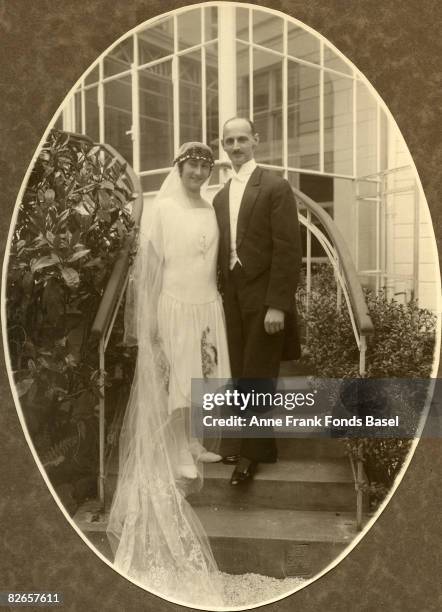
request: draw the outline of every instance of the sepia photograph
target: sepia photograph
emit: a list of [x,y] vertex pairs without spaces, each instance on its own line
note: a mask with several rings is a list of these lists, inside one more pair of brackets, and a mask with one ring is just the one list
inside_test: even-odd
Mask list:
[[[141,21],[101,53],[71,88],[44,132],[23,180],[8,227],[2,278],[2,325],[6,367],[22,431],[38,468],[66,520],[102,562],[139,587],[174,604],[202,610],[244,610],[276,602],[308,587],[343,561],[374,526],[412,463],[430,397],[422,393],[438,375],[440,344],[441,283],[435,229],[415,163],[393,115],[365,75],[328,38],[291,14],[256,4],[219,1],[185,5]],[[273,392],[301,380],[329,390],[329,411],[334,415],[353,402],[357,415],[366,409],[365,399],[330,391],[348,379],[347,389],[378,389],[380,380],[392,383],[382,407],[390,417],[396,406],[413,421],[414,435],[319,435],[312,425],[302,436],[280,436],[270,425],[251,435],[216,435],[205,438],[196,434],[195,381],[231,380],[234,389]],[[252,413],[244,409],[245,424]]]

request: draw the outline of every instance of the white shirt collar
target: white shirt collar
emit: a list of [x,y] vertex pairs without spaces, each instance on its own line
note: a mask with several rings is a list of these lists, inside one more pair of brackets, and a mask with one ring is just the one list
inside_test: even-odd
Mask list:
[[257,166],[256,160],[252,158],[241,166],[238,172],[232,169],[232,178],[243,182],[247,180],[253,172]]

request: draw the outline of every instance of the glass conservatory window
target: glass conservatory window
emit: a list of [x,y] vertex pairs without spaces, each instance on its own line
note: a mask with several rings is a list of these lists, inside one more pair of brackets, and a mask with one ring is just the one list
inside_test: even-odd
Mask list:
[[177,19],[178,27],[178,49],[181,50],[197,45],[201,43],[201,8],[197,8],[178,15]]
[[170,55],[174,52],[174,37],[173,18],[169,17],[137,33],[139,60],[139,64],[142,65]]
[[[219,6],[199,6],[157,20],[120,43],[87,76],[73,97],[64,126],[85,133],[95,141],[106,140],[120,151],[144,178],[142,185],[154,188],[158,181],[146,177],[147,173],[161,175],[169,165],[182,141],[198,139],[209,142],[219,156],[220,123],[234,114],[252,118],[261,137],[256,160],[284,173],[293,170],[354,178],[386,167],[387,123],[377,102],[361,79],[354,76],[352,67],[315,34],[290,20],[260,9],[223,4]],[[227,33],[232,27],[237,40],[218,39],[218,27]],[[221,74],[219,52],[226,66]],[[138,83],[138,91],[131,86],[133,77]],[[236,92],[234,82],[229,83],[229,72],[236,80]]]
[[282,122],[283,118],[282,107],[282,58],[272,53],[259,49],[254,49],[253,62],[254,69],[253,74],[253,116],[256,130],[260,137],[260,145],[256,152],[256,161],[274,165],[282,165],[283,148],[282,137]]
[[369,270],[374,268],[376,259],[377,233],[376,229],[377,223],[377,211],[372,201],[359,200],[358,205],[358,225],[357,229],[358,239],[358,270]]
[[377,103],[366,85],[358,80],[356,84],[357,116],[357,175],[362,176],[377,172]]
[[74,94],[75,117],[75,121],[76,131],[80,133],[83,131],[82,118],[82,94],[81,90]]
[[201,71],[202,67],[201,56],[201,49],[179,57],[179,105],[180,127],[180,142],[196,140],[202,141],[202,92]]
[[253,42],[260,45],[276,51],[283,52],[283,21],[281,17],[271,15],[267,12],[263,11],[253,10]]
[[249,41],[249,9],[241,8],[236,8],[236,37],[241,40],[245,41]]
[[85,78],[85,85],[96,84],[99,80],[99,67],[97,64],[92,70]]
[[216,39],[218,35],[218,11],[217,7],[208,7],[204,9],[205,38],[205,41],[210,41]]
[[353,79],[341,76],[331,72],[324,72],[324,172],[353,175]]
[[[352,68],[316,36],[303,28],[287,20],[286,45],[284,49],[284,19],[260,10],[236,7],[236,27],[237,115],[252,117],[260,137],[260,146],[257,151],[257,160],[268,165],[310,170],[353,177],[355,172],[354,129],[354,81]],[[253,26],[253,39],[248,45],[249,35],[249,21],[251,17]],[[321,67],[321,45],[324,45],[324,65]],[[284,62],[284,51],[288,57]]]
[[[85,133],[95,141],[107,141],[126,157],[140,177],[145,194],[157,191],[165,178],[180,144],[184,141],[198,139],[208,143],[223,162],[228,160],[220,146],[220,131],[225,120],[236,114],[253,120],[260,137],[256,160],[282,175],[328,210],[345,233],[362,275],[368,279],[381,274],[383,229],[379,220],[382,207],[381,182],[364,178],[401,164],[391,158],[392,131],[390,121],[370,87],[351,65],[323,39],[300,24],[261,8],[223,2],[216,6],[199,6],[177,11],[137,30],[97,62],[65,106],[62,121],[58,117],[56,125],[65,129]],[[227,179],[224,163],[212,173],[210,184],[214,186]]]
[[121,43],[116,47],[107,55],[105,57],[103,61],[103,69],[104,77],[106,77],[121,73],[129,70],[133,61],[133,38],[131,37]]
[[[142,190],[144,192],[151,192],[158,191],[160,188],[168,173],[157,173],[155,174],[143,175],[140,177]],[[168,160],[168,164],[171,162]]]
[[218,46],[216,42],[207,46],[205,50],[206,82],[206,130],[207,134],[206,138],[207,142],[212,148],[217,158],[219,154],[218,147],[219,149],[219,107],[218,98],[219,94],[218,71]]
[[379,170],[382,171],[388,168],[388,120],[387,116],[385,112],[382,108],[379,108],[380,121],[379,132]]
[[288,54],[291,56],[311,62],[320,64],[320,42],[318,38],[309,32],[298,26],[288,21],[288,32],[287,36]]
[[250,117],[250,80],[249,57],[249,46],[238,42],[236,46],[237,74],[237,115],[244,117]]
[[[311,174],[289,171],[288,174],[287,179],[292,186],[300,190],[326,209],[333,218],[334,215],[335,181],[334,177],[322,176],[315,174]],[[348,182],[348,179],[341,179],[343,180]]]
[[320,170],[320,95],[320,72],[316,69],[288,60],[288,102],[287,115],[288,137],[288,166],[316,170]]
[[340,57],[329,47],[325,43],[324,48],[324,67],[338,71],[348,74],[352,74],[352,69],[350,65],[344,60]]
[[[85,108],[85,117],[86,119],[84,129],[85,133],[94,141],[97,142],[100,140],[99,127],[99,117],[98,94],[98,86],[92,86],[92,87],[84,90]],[[81,126],[78,126],[77,130],[81,130]]]
[[299,173],[299,189],[326,209],[333,218],[334,213],[333,206],[335,195],[335,180],[341,180],[328,177],[315,175],[304,173]]
[[132,141],[128,134],[131,130],[132,126],[132,95],[131,76],[127,75],[104,83],[104,124],[105,128],[104,141],[111,145],[132,165],[133,161]]
[[140,170],[151,170],[169,167],[174,156],[173,137],[174,130],[173,105],[172,61],[168,60],[142,69],[139,73],[140,156]]
[[[322,205],[333,216],[333,179],[329,177],[325,177],[300,173],[289,172],[287,177],[290,184],[304,193]],[[325,260],[323,247],[312,233],[311,238],[311,256],[313,262],[321,262]],[[305,257],[307,251],[307,232],[305,226],[301,223],[300,228],[302,251]],[[312,221],[318,228],[322,228],[318,220],[313,217]],[[305,215],[305,207],[299,202],[300,211]]]

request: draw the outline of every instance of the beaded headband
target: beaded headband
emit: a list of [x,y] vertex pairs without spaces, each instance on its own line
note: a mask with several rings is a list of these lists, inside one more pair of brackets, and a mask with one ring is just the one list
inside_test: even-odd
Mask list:
[[189,159],[203,160],[209,162],[211,170],[214,165],[214,159],[212,154],[210,150],[202,147],[195,146],[191,147],[176,157],[173,163],[175,164],[179,164]]

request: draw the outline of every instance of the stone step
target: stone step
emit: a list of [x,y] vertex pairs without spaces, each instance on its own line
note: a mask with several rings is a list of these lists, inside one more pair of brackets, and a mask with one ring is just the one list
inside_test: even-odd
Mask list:
[[355,518],[354,513],[343,513],[253,508],[245,509],[217,508],[206,506],[195,509],[209,537],[214,555],[220,570],[234,574],[239,574],[251,572],[279,578],[288,576],[311,577],[323,569],[345,549],[356,535]]
[[[229,481],[234,467],[219,463],[205,464],[204,469],[204,486],[200,492],[189,497],[189,501],[196,506],[211,505],[216,506],[273,508],[299,510],[325,510],[345,512],[353,512],[356,508],[356,497],[353,477],[348,458],[340,458],[315,460],[301,459],[294,461],[281,460],[273,464],[260,463],[254,479],[244,487],[231,487]],[[106,502],[111,503],[117,481],[116,469],[108,472],[105,483]],[[366,508],[369,499],[365,496],[364,503]]]
[[103,515],[100,511],[100,502],[96,498],[83,503],[74,515],[73,519],[76,525],[85,536],[101,554],[111,561],[113,561],[113,555],[109,541],[107,537],[106,532],[110,502],[108,503],[107,512]]
[[[349,461],[344,452],[343,443],[333,439],[282,438],[277,440],[279,461],[275,464],[259,464],[259,471],[255,477],[256,481],[267,480],[275,481],[273,488],[278,497],[272,499],[272,505],[280,499],[278,507],[294,507],[300,509],[313,509],[352,510],[355,502],[354,486]],[[220,483],[220,479],[224,481],[221,495],[227,494],[234,503],[241,500],[241,495],[233,496],[231,490],[227,486],[233,467],[221,464],[209,465],[205,465],[205,491],[212,497],[211,488],[215,487],[215,492]],[[115,449],[106,469],[105,489],[106,501],[111,501],[116,487],[118,468],[118,449]],[[338,503],[328,508],[327,503],[334,500]],[[317,490],[321,482],[322,493]],[[288,481],[282,482],[287,475]],[[302,481],[305,475],[307,482]]]
[[[251,572],[279,578],[289,576],[310,577],[322,570],[346,548],[357,534],[355,526],[355,517],[353,513],[344,513],[253,508],[246,509],[204,506],[195,510],[209,538],[212,549],[220,570],[233,574],[239,574]],[[89,540],[103,555],[112,560],[112,554],[106,534],[106,516],[100,520],[95,520],[93,507],[97,507],[97,501],[84,504],[74,517],[75,522]]]
[[297,438],[293,437],[287,438],[277,438],[276,442],[278,450],[278,455],[280,459],[305,459],[318,460],[328,458],[339,458],[346,457],[344,443],[336,439],[313,437],[309,438]]
[[[204,465],[204,485],[202,490],[189,498],[192,504],[200,506],[207,505],[237,507],[257,507],[302,510],[356,511],[356,496],[354,488],[354,482],[349,460],[345,458],[281,460],[274,464],[260,464],[253,480],[244,487],[231,487],[229,482],[233,467],[218,463]],[[110,464],[105,483],[106,502],[111,503],[117,480],[117,467],[115,461]],[[369,498],[365,496],[364,503],[366,508]]]
[[282,361],[280,365],[279,373],[279,377],[304,377],[314,375],[314,369],[309,365],[302,361]]
[[204,471],[204,486],[200,492],[189,497],[189,501],[196,506],[220,506],[244,508],[260,508],[302,510],[345,511],[351,512],[356,510],[356,498],[352,473],[347,459],[328,459],[323,461],[300,460],[296,461],[279,461],[274,464],[260,464],[253,480],[244,486],[232,487],[229,482],[233,467],[222,464],[206,464]]

